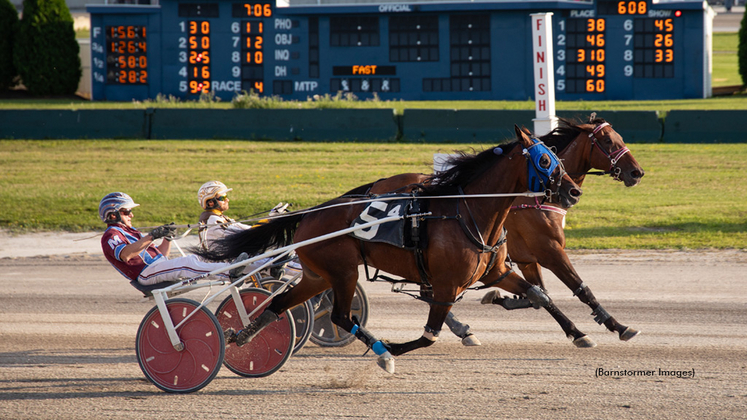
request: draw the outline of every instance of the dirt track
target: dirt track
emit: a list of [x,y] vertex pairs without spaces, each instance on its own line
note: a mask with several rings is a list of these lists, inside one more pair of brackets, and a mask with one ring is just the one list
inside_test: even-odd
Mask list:
[[[573,261],[602,304],[622,323],[641,329],[643,333],[629,342],[621,342],[593,321],[587,308],[547,272],[549,292],[560,308],[599,344],[595,349],[575,349],[546,312],[533,310],[513,311],[479,305],[480,292],[469,292],[454,310],[459,317],[470,324],[484,345],[466,348],[446,330],[435,346],[396,358],[397,374],[389,375],[375,365],[373,354],[362,357],[364,346],[358,342],[343,348],[322,348],[310,343],[273,375],[258,379],[240,378],[224,368],[208,386],[193,395],[173,395],[162,392],[143,378],[135,357],[134,340],[138,325],[153,303],[139,302],[139,294],[98,255],[82,255],[0,259],[0,419],[115,419],[250,418],[266,419],[329,418],[453,419],[496,418],[746,418],[747,401],[747,253],[738,251],[698,253],[672,252],[572,254]],[[366,284],[372,307],[368,327],[378,337],[403,341],[419,337],[426,318],[426,305],[388,291],[388,284]],[[596,376],[599,368],[609,371],[653,371],[652,376]],[[689,379],[661,375],[659,369],[677,374],[695,376]],[[201,293],[186,296],[200,301]]]

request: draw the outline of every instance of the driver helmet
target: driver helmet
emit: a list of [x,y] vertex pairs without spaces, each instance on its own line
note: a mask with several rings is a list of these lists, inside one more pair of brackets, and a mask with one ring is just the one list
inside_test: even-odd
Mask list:
[[[103,222],[110,224],[119,223],[121,220],[119,213],[119,209],[131,209],[138,206],[129,195],[121,192],[108,193],[100,202],[99,207],[99,216]],[[117,215],[113,220],[108,217],[112,214]]]
[[208,210],[207,201],[214,198],[219,197],[232,190],[231,188],[227,188],[226,185],[221,182],[217,181],[209,181],[201,186],[198,192],[198,200],[202,208]]

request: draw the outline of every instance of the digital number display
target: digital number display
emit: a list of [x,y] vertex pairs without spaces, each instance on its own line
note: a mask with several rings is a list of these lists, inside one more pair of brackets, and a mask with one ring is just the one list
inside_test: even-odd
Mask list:
[[[89,5],[91,16],[92,98],[121,101],[158,97],[159,93],[192,101],[206,92],[226,102],[245,92],[294,100],[350,93],[362,100],[525,100],[536,96],[533,64],[552,62],[552,67],[542,67],[537,77],[541,79],[545,70],[553,71],[555,100],[644,100],[702,98],[712,96],[710,66],[712,52],[706,40],[710,39],[712,16],[699,0],[658,1],[648,0],[531,1],[491,0],[468,2],[447,2],[354,4],[344,1],[321,5],[310,4],[276,7],[276,0],[159,0],[159,5]],[[533,56],[526,35],[532,33],[532,15],[548,13],[550,34],[542,35],[543,47],[552,44],[551,57]]]
[[264,82],[265,45],[264,38],[265,28],[266,22],[262,20],[251,20],[247,21],[242,21],[241,51],[242,63],[242,85],[245,89],[252,90],[256,93],[261,94],[265,93]]
[[268,18],[273,16],[272,4],[268,3],[234,3],[232,6],[232,17],[237,18]]
[[333,66],[333,75],[340,76],[351,75],[349,76],[370,75],[396,75],[396,66],[365,65],[354,65],[350,66]]
[[663,19],[639,18],[634,20],[634,43],[635,47],[634,58],[634,78],[674,78],[674,20],[670,18]]
[[598,10],[600,15],[646,15],[648,12],[648,3],[644,0],[625,0],[607,1],[601,0],[598,5]]
[[193,94],[200,94],[204,92],[209,92],[211,88],[211,29],[209,21],[187,21],[187,42],[188,62],[187,67],[188,89],[188,93]]
[[568,46],[567,50],[566,83],[568,93],[604,93],[606,89],[605,82],[606,72],[606,43],[606,20],[602,18],[589,18],[585,19],[567,19],[567,40]]
[[105,26],[106,42],[107,83],[114,84],[148,84],[147,31],[146,26],[125,25]]

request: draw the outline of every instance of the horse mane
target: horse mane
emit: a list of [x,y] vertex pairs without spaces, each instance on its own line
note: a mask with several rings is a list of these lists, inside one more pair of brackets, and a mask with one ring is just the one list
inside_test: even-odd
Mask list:
[[597,118],[585,123],[577,119],[569,119],[559,118],[559,126],[554,129],[549,133],[538,138],[549,147],[554,147],[557,153],[559,153],[572,143],[582,132],[588,131],[588,127],[583,127],[586,125],[597,126],[607,121],[602,118]]
[[434,195],[451,194],[459,187],[464,187],[482,175],[495,164],[498,160],[503,158],[519,144],[518,139],[512,142],[499,145],[503,152],[501,155],[494,153],[494,147],[475,154],[469,154],[463,151],[456,151],[456,155],[448,158],[446,162],[451,167],[447,170],[428,177],[424,184],[426,184],[424,193],[428,195]]

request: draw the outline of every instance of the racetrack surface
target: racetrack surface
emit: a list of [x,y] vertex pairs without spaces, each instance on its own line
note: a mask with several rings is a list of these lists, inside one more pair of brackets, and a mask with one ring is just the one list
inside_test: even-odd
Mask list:
[[[453,311],[471,326],[484,345],[466,348],[445,328],[437,344],[396,358],[396,374],[389,375],[375,365],[375,357],[358,341],[344,348],[322,348],[309,343],[272,376],[256,379],[242,378],[223,368],[209,385],[194,394],[179,395],[164,393],[147,381],[139,368],[134,349],[138,324],[154,303],[140,301],[140,295],[98,254],[80,254],[0,258],[0,419],[180,419],[189,418],[324,419],[328,418],[437,419],[551,418],[556,419],[659,419],[746,418],[747,400],[747,251],[674,252],[575,252],[570,255],[576,267],[606,309],[622,323],[642,330],[641,335],[626,343],[594,322],[589,311],[554,277],[545,271],[549,292],[560,308],[599,344],[595,349],[575,349],[549,315],[541,310],[506,311],[499,307],[478,304],[483,292],[469,291]],[[398,341],[414,339],[420,335],[427,316],[427,306],[407,296],[390,293],[388,284],[365,284],[371,304],[368,329],[378,337]],[[200,301],[205,292],[192,292],[183,296]]]

